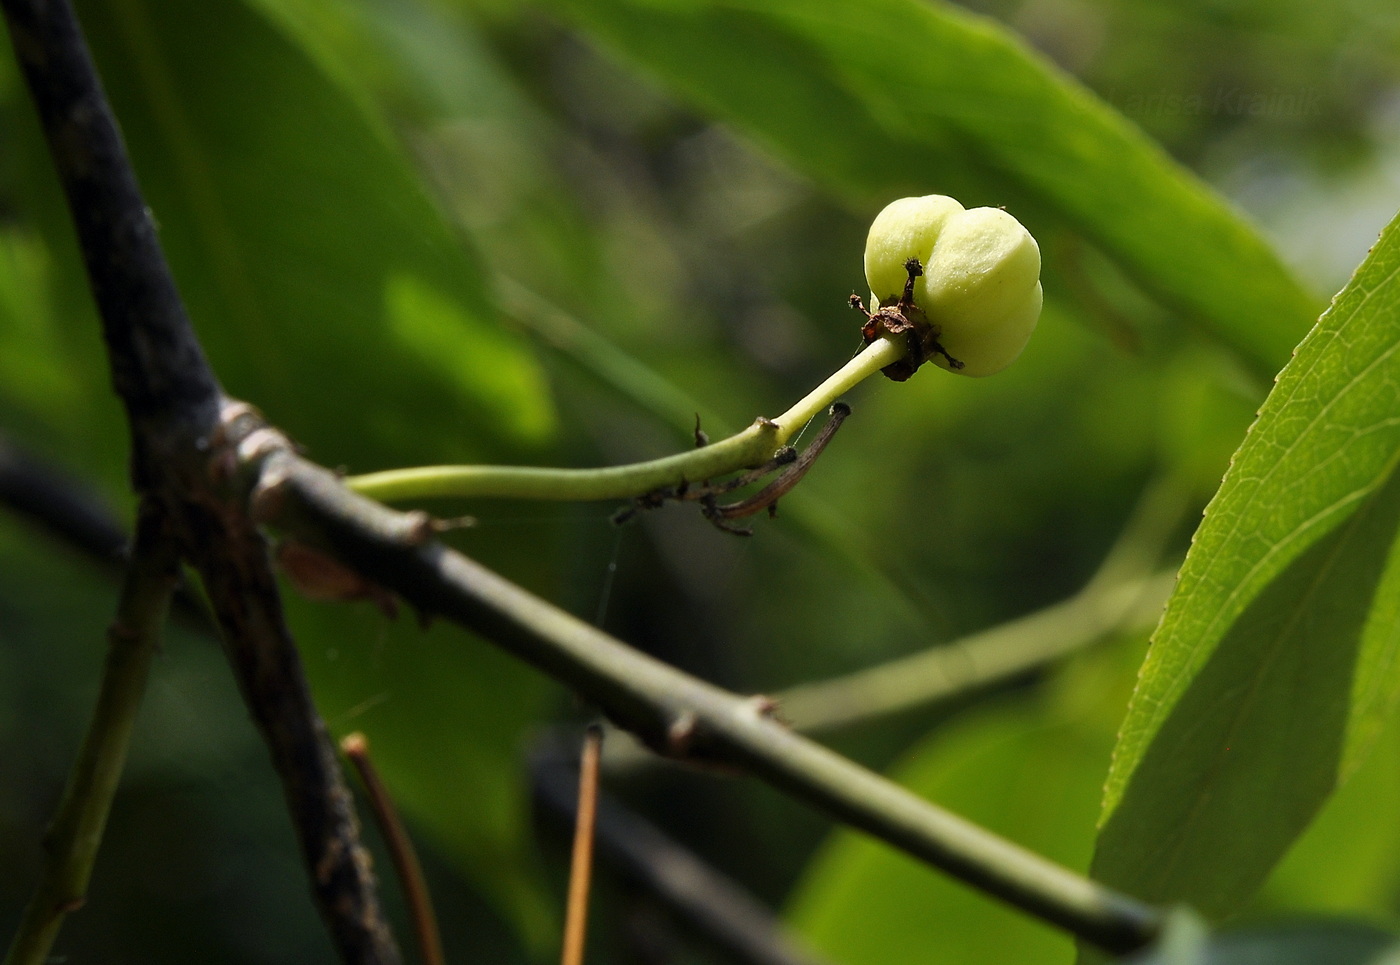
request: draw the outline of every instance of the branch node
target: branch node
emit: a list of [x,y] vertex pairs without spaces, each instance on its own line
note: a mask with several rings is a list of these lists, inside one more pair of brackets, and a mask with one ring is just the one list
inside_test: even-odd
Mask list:
[[237,448],[237,455],[241,465],[255,464],[275,452],[287,450],[293,448],[291,442],[283,433],[269,426],[258,426],[240,439]]
[[760,694],[754,694],[745,702],[745,709],[753,714],[756,719],[778,720],[782,722],[778,714],[779,708],[779,701],[770,695]]
[[216,428],[211,439],[200,441],[199,446],[220,446],[232,438],[241,438],[256,428],[266,424],[265,418],[257,407],[243,400],[224,397],[221,402]]
[[405,545],[413,547],[422,546],[436,537],[439,531],[432,516],[425,511],[415,510],[404,514],[403,521],[405,527],[404,540]]
[[667,756],[679,758],[687,756],[697,732],[698,719],[695,713],[691,711],[683,711],[676,715],[667,728],[665,752]]

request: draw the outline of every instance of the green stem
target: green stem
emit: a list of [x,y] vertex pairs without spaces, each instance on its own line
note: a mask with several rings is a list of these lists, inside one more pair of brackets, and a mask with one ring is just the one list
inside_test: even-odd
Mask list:
[[256,518],[330,554],[367,578],[399,593],[416,608],[458,623],[559,680],[651,746],[679,758],[746,769],[772,786],[951,874],[966,883],[1116,954],[1138,950],[1153,940],[1161,924],[1161,911],[1092,881],[969,822],[797,734],[774,717],[772,701],[725,692],[634,649],[518,587],[465,556],[424,537],[420,513],[397,513],[346,491],[332,474],[283,449],[261,452],[260,481],[251,498]]
[[780,444],[785,443],[810,421],[860,382],[907,355],[908,345],[903,339],[882,336],[866,346],[840,369],[829,377],[775,420],[780,426]]
[[1093,585],[1067,600],[991,629],[837,678],[800,685],[775,695],[785,720],[802,733],[821,733],[870,722],[956,698],[999,684],[1077,652],[1116,633],[1149,629],[1156,621],[1175,581],[1175,568],[1111,585]]
[[130,739],[163,620],[176,582],[175,555],[165,536],[163,518],[144,510],[116,616],[109,632],[109,645],[96,707],[62,799],[44,842],[49,858],[4,961],[5,965],[44,965],[66,915],[82,905],[110,809],[125,762]]
[[387,503],[438,497],[485,497],[577,501],[623,499],[646,494],[664,488],[713,478],[763,464],[815,417],[859,382],[903,357],[907,350],[903,341],[880,338],[870,344],[829,378],[775,420],[759,419],[741,432],[707,446],[655,460],[618,466],[589,469],[471,465],[418,467],[347,477],[345,484],[358,493]]

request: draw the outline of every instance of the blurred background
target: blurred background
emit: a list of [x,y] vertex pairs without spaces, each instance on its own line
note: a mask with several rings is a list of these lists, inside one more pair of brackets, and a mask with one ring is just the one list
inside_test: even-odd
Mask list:
[[[254,402],[324,464],[353,472],[451,460],[590,466],[649,458],[689,446],[696,413],[712,438],[784,409],[855,351],[864,231],[884,203],[907,194],[954,193],[965,205],[1006,205],[1041,241],[1047,302],[1040,330],[1018,365],[986,382],[923,371],[906,385],[872,381],[851,394],[854,415],[783,510],[746,540],[717,531],[690,506],[671,506],[615,527],[616,504],[435,503],[434,512],[478,517],[451,542],[531,590],[687,671],[741,692],[780,692],[951,643],[951,661],[976,665],[971,635],[1075,596],[1117,544],[1119,585],[1172,569],[1276,370],[1400,204],[1400,13],[1391,2],[1041,0],[928,7],[913,1],[813,4],[810,24],[738,2],[516,3],[511,0],[80,0],[77,5],[200,334],[229,392]],[[572,739],[590,714],[559,687],[459,630],[384,617],[372,604],[311,604],[288,592],[293,625],[332,731],[364,730],[425,856],[452,961],[536,962],[556,955],[568,833],[558,813],[533,801],[530,766]],[[66,924],[57,951],[68,961],[314,963],[334,960],[310,901],[276,784],[217,646],[196,630],[175,628],[159,657],[87,906]],[[1068,963],[1071,943],[749,780],[617,761],[606,788],[781,916],[820,959],[837,963]],[[1153,621],[1150,600],[1108,630],[1072,620],[1063,658],[959,696],[848,721],[821,734],[833,747],[1055,860],[1086,868],[1108,755]],[[73,243],[32,112],[8,52],[0,62],[0,451],[62,474],[127,523],[126,438]],[[90,711],[116,584],[112,569],[8,510],[0,512],[0,933],[16,923],[42,858],[38,844]],[[1365,817],[1400,809],[1400,735],[1391,735],[1265,886],[1254,913],[1339,909],[1392,921],[1400,898],[1400,830]],[[602,860],[589,961],[602,964],[744,961]],[[897,46],[899,17],[931,15],[954,46],[919,56]],[[1065,143],[1024,139],[1037,122],[1064,132],[1070,106],[1090,118],[1082,170]],[[877,62],[890,36],[889,90],[872,92],[862,56]],[[1126,173],[1096,198],[1073,178],[1119,167]],[[1134,202],[1132,172],[1182,186]],[[384,886],[406,942],[396,885]],[[1234,316],[1228,296],[1266,312]]]

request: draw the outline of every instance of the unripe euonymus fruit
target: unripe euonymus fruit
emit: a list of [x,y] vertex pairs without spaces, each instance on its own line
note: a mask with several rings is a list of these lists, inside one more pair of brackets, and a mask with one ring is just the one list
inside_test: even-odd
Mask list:
[[929,323],[938,348],[927,356],[943,368],[973,376],[991,375],[1017,359],[1036,325],[1041,310],[1040,255],[1037,243],[1016,219],[999,208],[965,209],[951,197],[931,195],[897,200],[882,210],[871,225],[865,252],[865,273],[872,292],[871,300],[885,307],[900,305],[909,277],[909,259],[916,259],[923,273],[913,280],[911,311],[902,306],[911,323]]

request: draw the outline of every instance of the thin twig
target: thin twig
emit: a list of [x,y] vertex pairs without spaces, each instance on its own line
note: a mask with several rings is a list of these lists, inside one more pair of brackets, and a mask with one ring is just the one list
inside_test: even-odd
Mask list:
[[[1110,584],[1095,580],[1066,600],[967,636],[843,675],[798,685],[772,696],[785,723],[801,733],[822,734],[875,722],[935,706],[989,690],[1047,666],[1117,634],[1149,630],[1160,617],[1161,610],[1177,579],[1174,566],[1147,576],[1127,577]],[[606,767],[613,773],[627,772],[656,762],[655,756],[625,735],[610,742]]]
[[42,965],[47,959],[65,916],[82,905],[126,758],[130,739],[177,575],[177,553],[162,512],[147,503],[143,509],[115,620],[108,630],[108,648],[96,706],[59,806],[44,842],[49,858],[5,959],[5,965]]
[[701,502],[710,518],[715,521],[712,509],[718,496],[730,493],[753,484],[771,474],[793,464],[798,458],[798,452],[791,446],[783,446],[776,451],[772,457],[761,465],[719,482],[706,482],[695,485],[685,482],[677,486],[666,486],[633,498],[626,507],[612,515],[612,522],[616,525],[625,524],[641,512],[661,508],[667,501],[690,502]]
[[446,965],[438,925],[427,882],[411,838],[389,793],[371,759],[367,737],[356,731],[340,741],[341,749],[354,766],[366,791],[374,815],[396,871],[415,933],[423,965]]
[[[753,535],[751,529],[731,525],[731,521],[749,516],[766,509],[771,516],[776,515],[778,500],[789,493],[807,473],[851,411],[846,403],[838,401],[830,406],[828,422],[809,446],[799,454],[794,448],[786,446],[778,450],[772,459],[761,466],[721,482],[663,488],[633,499],[630,506],[611,517],[615,524],[625,523],[640,511],[658,508],[668,500],[701,502],[705,517],[719,528],[743,537]],[[775,472],[779,475],[756,493],[732,503],[722,504],[717,502],[718,497],[748,486]],[[696,432],[697,446],[706,445],[697,421]]]
[[1113,586],[1091,586],[1067,600],[969,636],[842,676],[797,686],[775,695],[783,716],[794,728],[809,733],[821,733],[874,721],[957,698],[1024,675],[1119,632],[1152,627],[1175,581],[1174,567],[1148,577],[1128,580]]
[[[505,309],[518,324],[539,333],[545,341],[671,429],[688,424],[698,411],[711,435],[727,436],[733,428],[643,363],[592,331],[581,321],[514,280],[500,279]],[[889,545],[873,546],[867,535],[810,492],[800,492],[793,497],[788,517],[827,553],[844,562],[855,572],[900,600],[926,624],[937,627],[943,616],[927,595],[924,588],[909,576],[910,569],[892,558]]]
[[564,935],[560,965],[583,965],[585,949],[590,889],[593,864],[593,849],[598,797],[598,777],[603,731],[597,724],[588,727],[585,733],[580,758],[575,830],[571,860]]
[[[127,532],[114,513],[92,489],[0,435],[0,503],[31,522],[58,542],[79,552],[118,580],[124,579],[130,554],[130,540]],[[207,609],[181,580],[177,585],[171,603],[171,616],[188,628],[211,632],[213,623]]]
[[1129,951],[1149,942],[1159,927],[1161,912],[1074,873],[939,808],[874,773],[790,731],[769,716],[772,703],[728,693],[639,652],[536,597],[433,539],[418,515],[398,513],[349,492],[333,474],[296,456],[287,444],[269,444],[255,455],[261,478],[252,500],[257,516],[326,551],[374,581],[395,590],[424,613],[437,614],[466,626],[568,685],[650,746],[673,756],[719,761],[744,768],[779,788],[989,893],[1110,951]]
[[799,457],[795,448],[785,446],[777,451],[772,459],[761,466],[718,483],[708,483],[675,488],[665,493],[665,498],[673,499],[677,501],[704,501],[718,497],[752,485],[765,477],[795,463]]
[[775,511],[779,499],[789,493],[807,473],[851,411],[845,402],[837,402],[830,407],[828,421],[816,437],[779,476],[757,493],[738,502],[714,506],[713,512],[719,519],[730,520],[746,517],[765,509]]
[[824,410],[863,379],[901,359],[909,348],[905,342],[881,337],[864,347],[857,355],[775,419],[760,418],[744,430],[703,447],[645,462],[590,469],[476,465],[454,466],[424,466],[346,477],[345,484],[363,495],[389,502],[445,497],[504,498],[581,501],[635,498],[748,469],[768,461],[817,414]]
[[238,464],[220,430],[227,401],[197,339],[158,241],[155,228],[69,0],[0,0],[17,58],[40,119],[67,200],[102,325],[114,386],[125,407],[132,432],[132,470],[136,492],[162,506],[184,554],[201,574],[245,701],[263,736],[282,784],[318,907],[343,960],[358,965],[394,965],[400,958],[380,910],[374,881],[331,740],[312,703],[304,672],[284,619],[266,545],[237,500],[239,490],[227,473]]
[[0,503],[29,519],[64,543],[80,549],[88,556],[119,570],[123,569],[128,557],[128,534],[109,508],[102,504],[96,494],[69,476],[48,466],[0,434]]
[[[749,965],[824,965],[823,961],[786,931],[778,918],[740,885],[619,802],[600,793],[597,806],[596,835],[598,847],[622,873],[652,893],[735,961]],[[575,818],[578,789],[577,778],[559,756],[548,752],[538,757],[532,769],[536,799],[571,823]]]

